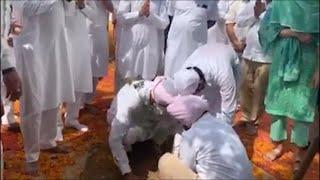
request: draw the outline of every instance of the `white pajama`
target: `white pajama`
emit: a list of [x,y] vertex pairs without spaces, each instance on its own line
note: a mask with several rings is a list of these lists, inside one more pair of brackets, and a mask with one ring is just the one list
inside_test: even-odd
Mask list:
[[55,140],[57,131],[57,121],[59,113],[59,107],[30,115],[26,117],[21,118],[21,128],[24,139],[24,147],[26,158],[27,163],[38,161],[40,152],[40,149],[49,149],[54,147],[57,145]]

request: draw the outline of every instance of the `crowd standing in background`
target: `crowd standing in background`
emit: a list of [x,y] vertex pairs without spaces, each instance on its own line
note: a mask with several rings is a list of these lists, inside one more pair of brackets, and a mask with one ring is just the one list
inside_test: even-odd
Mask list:
[[[173,151],[162,156],[159,161],[159,177],[165,179],[252,179],[252,166],[244,147],[238,136],[233,129],[235,113],[239,107],[242,113],[240,120],[245,124],[248,135],[256,135],[262,114],[266,111],[272,118],[270,137],[276,147],[265,155],[265,160],[275,160],[282,155],[284,147],[283,142],[288,139],[286,130],[288,118],[294,122],[290,140],[295,146],[293,172],[298,172],[310,139],[308,130],[313,130],[311,125],[317,118],[317,103],[319,88],[319,1],[283,0],[125,0],[49,0],[43,1],[21,0],[1,0],[1,124],[8,124],[10,130],[17,132],[22,129],[25,157],[25,173],[33,176],[39,175],[39,165],[38,161],[41,151],[66,154],[70,152],[69,148],[56,141],[63,141],[62,128],[73,128],[81,132],[87,132],[89,128],[78,121],[80,108],[88,108],[92,114],[97,110],[92,105],[99,79],[107,75],[109,55],[107,23],[111,19],[115,29],[115,95],[107,115],[108,124],[111,128],[108,140],[113,157],[123,177],[127,179],[139,178],[132,172],[127,155],[134,143],[152,139],[159,148],[169,136],[174,136]],[[11,103],[19,99],[21,125],[16,122]],[[3,155],[1,142],[1,168],[3,168]],[[61,119],[63,107],[66,112]]]

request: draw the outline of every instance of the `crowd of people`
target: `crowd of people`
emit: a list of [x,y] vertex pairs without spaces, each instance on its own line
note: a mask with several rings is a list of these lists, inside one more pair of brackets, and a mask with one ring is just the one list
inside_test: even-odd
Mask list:
[[[170,137],[174,137],[172,152],[163,154],[158,163],[159,179],[252,179],[252,167],[244,146],[233,129],[235,112],[241,110],[240,122],[245,126],[248,135],[256,135],[262,114],[266,111],[271,117],[270,137],[274,145],[274,149],[265,155],[265,159],[273,161],[283,154],[283,143],[287,138],[287,122],[290,118],[294,122],[290,139],[294,146],[294,157],[293,172],[298,172],[305,150],[310,141],[311,124],[319,119],[317,105],[319,82],[319,1],[284,0],[95,0],[1,0],[1,106],[2,124],[8,124],[10,130],[22,130],[25,157],[25,174],[38,175],[40,150],[52,153],[69,153],[69,148],[56,143],[63,140],[62,128],[72,128],[85,133],[90,129],[79,121],[79,111],[83,108],[91,109],[99,80],[107,74],[109,54],[107,25],[110,19],[114,25],[116,38],[115,59],[116,64],[115,81],[115,96],[107,113],[107,122],[111,129],[107,138],[115,162],[124,178],[129,179],[139,178],[132,171],[127,154],[136,142],[151,140],[159,147]],[[16,122],[12,107],[12,101],[19,100],[21,124]],[[64,107],[66,111],[62,119],[60,110]]]

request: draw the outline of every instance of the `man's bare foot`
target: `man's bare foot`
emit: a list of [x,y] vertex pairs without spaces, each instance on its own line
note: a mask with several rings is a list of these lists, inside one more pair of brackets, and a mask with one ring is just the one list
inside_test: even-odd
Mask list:
[[49,149],[41,150],[44,152],[52,153],[57,154],[68,154],[70,151],[68,147],[60,145],[57,145],[56,147]]
[[282,154],[282,149],[283,149],[282,145],[279,145],[271,151],[266,154],[265,157],[267,159],[271,161],[273,161],[280,157]]
[[18,133],[21,132],[20,126],[19,123],[15,122],[16,123],[9,124],[8,129],[8,131],[14,132]]
[[35,162],[26,163],[25,168],[25,174],[27,175],[34,176],[38,176],[39,174],[38,170],[39,171],[38,163],[37,161]]

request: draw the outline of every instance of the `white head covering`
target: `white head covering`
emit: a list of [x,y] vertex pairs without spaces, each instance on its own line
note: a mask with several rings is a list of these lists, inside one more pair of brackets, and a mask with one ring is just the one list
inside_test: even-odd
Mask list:
[[195,71],[191,69],[190,70],[186,69],[183,69],[174,74],[173,81],[174,87],[180,95],[189,95],[195,93],[200,81],[200,78],[196,71]]

